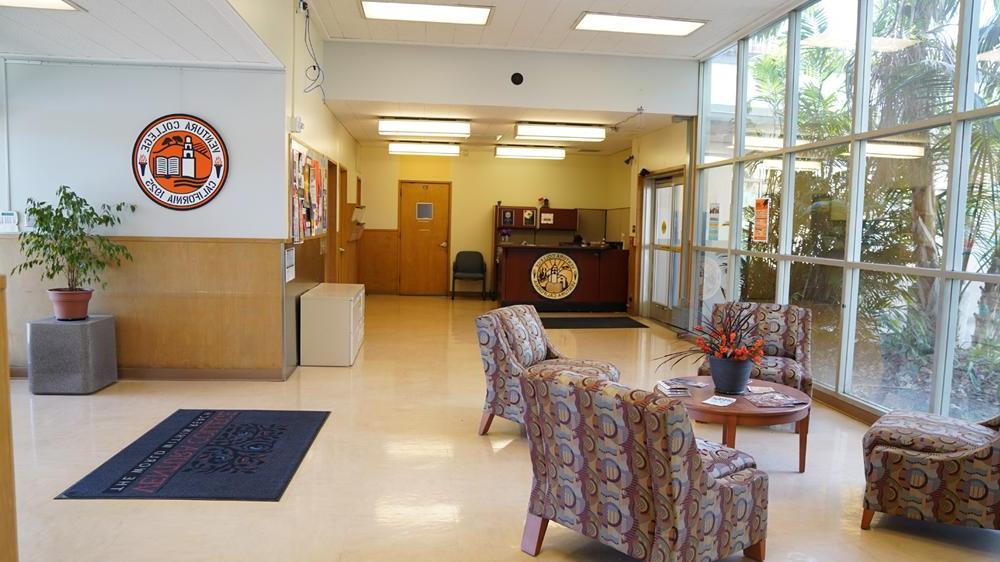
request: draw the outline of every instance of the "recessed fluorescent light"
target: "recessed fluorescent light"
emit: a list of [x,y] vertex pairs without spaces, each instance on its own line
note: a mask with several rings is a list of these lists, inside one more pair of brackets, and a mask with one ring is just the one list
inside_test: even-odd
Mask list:
[[924,157],[925,151],[923,146],[916,144],[912,144],[888,142],[868,142],[865,151],[866,156],[874,158],[909,159],[916,159]]
[[574,28],[579,30],[616,32],[673,36],[686,36],[703,26],[705,22],[656,17],[636,16],[629,16],[586,12]]
[[371,19],[435,23],[441,23],[475,25],[486,25],[493,7],[468,6],[370,1],[365,0],[361,2],[365,18]]
[[389,144],[389,154],[394,155],[417,155],[440,156],[458,156],[460,153],[460,146],[456,144],[428,143],[393,142]]
[[600,142],[606,139],[605,127],[593,126],[551,124],[517,123],[515,136],[516,140],[553,141],[567,141]]
[[37,9],[61,10],[66,11],[80,9],[76,6],[63,0],[0,0],[0,7],[26,8]]
[[393,119],[378,119],[378,131],[380,135],[387,136],[447,137],[468,138],[471,133],[470,121],[425,120],[415,119]]
[[565,149],[552,147],[502,146],[496,146],[495,151],[495,158],[535,159],[560,160],[565,159]]

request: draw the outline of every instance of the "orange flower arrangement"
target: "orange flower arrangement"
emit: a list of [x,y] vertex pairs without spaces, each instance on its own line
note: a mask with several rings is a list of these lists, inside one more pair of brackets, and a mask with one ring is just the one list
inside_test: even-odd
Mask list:
[[752,361],[759,365],[764,355],[763,346],[765,341],[756,335],[758,326],[751,311],[735,303],[729,303],[724,309],[721,317],[717,316],[706,322],[703,317],[704,325],[697,325],[689,334],[695,336],[695,347],[665,355],[661,358],[665,362],[673,360],[675,365],[683,359],[692,356],[702,355],[737,361]]

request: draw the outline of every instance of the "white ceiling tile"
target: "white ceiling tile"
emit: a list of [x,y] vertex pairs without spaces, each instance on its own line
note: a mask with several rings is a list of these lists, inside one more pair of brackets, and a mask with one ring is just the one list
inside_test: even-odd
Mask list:
[[462,26],[432,23],[425,24],[426,42],[433,44],[451,44],[455,42],[455,36],[460,29],[467,28],[474,28],[477,37],[481,37],[482,26]]
[[329,0],[317,0],[329,3],[333,7],[333,12],[339,25],[342,34],[341,38],[368,40],[373,39],[369,31],[367,20],[363,19],[360,6],[360,2],[344,2]]
[[76,52],[83,56],[90,58],[116,58],[117,54],[90,38],[60,23],[58,19],[51,17],[51,12],[39,10],[8,10],[0,13],[0,17],[4,17],[21,27],[27,32],[37,36],[39,40],[43,41],[48,44],[46,48],[54,52]]
[[119,0],[124,6],[149,25],[171,30],[171,38],[177,43],[181,45],[198,60],[230,61],[235,60],[232,54],[226,51],[215,37],[203,29],[206,23],[197,19],[192,19],[180,11],[174,4],[160,0]]
[[497,3],[487,25],[483,27],[481,45],[500,47],[506,45],[513,29],[526,7],[526,0],[506,0]]
[[505,46],[520,48],[529,48],[533,46],[561,1],[557,0],[533,0],[526,4],[509,37]]
[[396,40],[405,42],[426,43],[434,43],[427,36],[426,24],[413,22],[399,22],[395,23]]
[[107,0],[87,4],[87,13],[93,16],[121,33],[136,43],[140,43],[160,59],[167,60],[188,60],[195,58],[193,52],[177,42],[158,27],[150,24],[117,0]]

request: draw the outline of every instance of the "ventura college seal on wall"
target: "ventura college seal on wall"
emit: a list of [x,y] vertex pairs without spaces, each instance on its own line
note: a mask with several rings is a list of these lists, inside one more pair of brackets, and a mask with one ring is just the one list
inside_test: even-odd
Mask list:
[[579,273],[576,263],[566,254],[555,252],[545,254],[538,258],[533,265],[531,271],[533,287],[538,294],[546,298],[555,300],[562,299],[573,293],[579,281]]
[[184,114],[173,114],[158,118],[145,127],[136,140],[132,156],[132,164],[135,178],[146,195],[159,205],[176,210],[191,210],[205,205],[219,193],[224,185],[228,174],[228,154],[224,141],[212,126],[200,118]]

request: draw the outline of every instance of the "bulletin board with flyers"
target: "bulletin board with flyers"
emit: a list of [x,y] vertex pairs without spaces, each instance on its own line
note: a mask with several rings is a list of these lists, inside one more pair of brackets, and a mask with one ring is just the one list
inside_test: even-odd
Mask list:
[[318,152],[294,140],[290,140],[290,168],[289,199],[291,240],[295,243],[326,233],[328,227],[327,206],[328,189],[327,158]]

